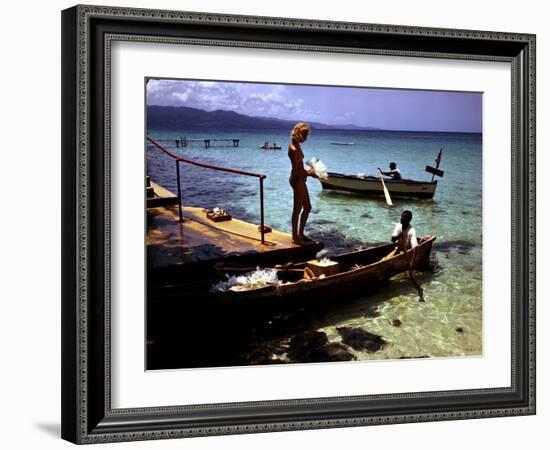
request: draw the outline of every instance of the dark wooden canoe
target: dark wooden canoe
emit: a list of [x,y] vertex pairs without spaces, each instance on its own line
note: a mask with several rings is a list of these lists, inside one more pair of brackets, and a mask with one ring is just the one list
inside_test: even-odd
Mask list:
[[[320,297],[339,299],[344,297],[358,296],[378,285],[383,281],[395,275],[408,270],[406,254],[400,254],[384,261],[380,260],[395,248],[394,243],[340,255],[330,258],[340,263],[340,273],[322,278],[315,278],[311,280],[305,280],[299,270],[304,268],[306,263],[295,264],[292,271],[281,270],[279,278],[287,282],[278,286],[270,286],[256,290],[235,292],[231,291],[211,294],[220,301],[231,303],[268,300],[289,301]],[[413,268],[427,266],[435,236],[420,237],[413,264]],[[412,256],[412,250],[408,252]]]
[[[312,301],[325,300],[336,303],[340,299],[347,299],[361,296],[379,286],[384,281],[395,275],[408,270],[407,256],[403,253],[386,260],[381,260],[395,248],[395,244],[389,243],[380,246],[339,255],[330,258],[340,264],[340,272],[334,275],[307,280],[303,279],[303,271],[306,265],[305,261],[284,268],[280,266],[278,275],[283,284],[245,291],[229,291],[214,293],[208,291],[213,282],[197,281],[169,287],[164,292],[156,291],[156,298],[174,300],[178,298],[186,304],[201,302],[202,304],[217,305],[227,308],[252,308],[263,307],[270,308],[274,306],[286,309]],[[436,236],[426,236],[418,239],[419,244],[414,253],[414,260],[411,260],[413,269],[428,266],[432,246]],[[410,249],[408,253],[412,259],[413,253]],[[228,268],[229,273],[235,272]]]

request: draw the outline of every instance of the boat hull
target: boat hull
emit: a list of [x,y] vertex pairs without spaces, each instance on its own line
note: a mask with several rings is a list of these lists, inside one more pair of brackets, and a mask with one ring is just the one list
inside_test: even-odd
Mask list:
[[[329,172],[327,180],[321,180],[322,188],[328,190],[339,190],[357,193],[368,196],[378,196],[383,197],[384,195],[380,179],[375,177],[363,177],[352,175],[347,175]],[[400,197],[408,197],[430,199],[434,196],[438,181],[397,180],[383,179],[391,196]]]
[[[148,293],[148,328],[151,333],[162,331],[170,318],[176,318],[179,327],[187,320],[194,321],[201,317],[217,318],[228,323],[259,324],[281,314],[295,313],[304,309],[309,310],[337,308],[373,293],[391,277],[408,270],[408,259],[403,253],[386,260],[382,260],[395,248],[395,244],[390,243],[381,246],[337,256],[331,259],[338,262],[343,269],[340,273],[322,278],[299,281],[300,275],[292,282],[277,286],[273,286],[247,291],[230,291],[215,293],[209,292],[211,285],[220,280],[198,280],[178,285],[171,285]],[[428,267],[434,236],[420,238],[413,261],[411,250],[409,253],[413,269],[421,269]],[[306,261],[292,265],[293,268],[305,267]],[[355,264],[362,264],[361,268],[353,269]],[[280,279],[285,279],[281,272]]]
[[342,265],[351,267],[355,264],[372,262],[361,267],[326,277],[280,285],[276,287],[269,287],[253,291],[237,292],[231,291],[213,295],[219,302],[234,305],[275,305],[282,309],[287,309],[289,305],[297,305],[312,302],[328,301],[333,302],[365,295],[380,286],[384,281],[397,274],[408,271],[411,260],[413,269],[428,267],[433,242],[437,239],[433,236],[422,237],[414,253],[410,249],[407,255],[403,253],[388,259],[381,260],[395,248],[395,244],[389,244],[360,252],[350,253],[331,258]]

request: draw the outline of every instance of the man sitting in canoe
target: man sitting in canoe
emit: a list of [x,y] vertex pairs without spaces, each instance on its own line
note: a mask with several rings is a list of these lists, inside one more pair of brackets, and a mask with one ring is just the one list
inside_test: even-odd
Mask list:
[[413,249],[418,246],[415,229],[411,226],[410,222],[412,221],[412,212],[408,210],[402,211],[400,222],[395,227],[391,238],[392,242],[398,242],[398,248],[402,251]]
[[[385,260],[397,255],[402,252],[412,249],[414,250],[418,245],[415,229],[411,226],[412,216],[412,212],[408,210],[402,211],[400,222],[395,227],[391,237],[391,241],[398,244],[397,245],[394,250],[382,259]],[[414,261],[414,251],[411,259]]]
[[390,170],[388,171],[382,171],[379,167],[378,169],[382,175],[389,176],[394,180],[402,180],[401,176],[400,171],[397,167],[396,163],[392,161],[389,165]]

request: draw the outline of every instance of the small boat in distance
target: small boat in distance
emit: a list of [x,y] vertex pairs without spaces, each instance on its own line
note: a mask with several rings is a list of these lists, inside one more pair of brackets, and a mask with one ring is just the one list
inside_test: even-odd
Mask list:
[[[328,178],[320,181],[324,190],[339,190],[353,192],[369,196],[384,196],[382,185],[379,177],[369,176],[350,175],[331,172],[328,172]],[[402,197],[408,197],[430,199],[434,196],[437,185],[437,180],[431,181],[420,181],[408,179],[395,180],[389,179],[384,179],[385,184],[391,196]]]
[[277,146],[275,143],[271,145],[270,146],[268,142],[267,142],[259,147],[259,148],[265,150],[280,150],[281,148],[281,146]]
[[331,145],[343,145],[347,146],[351,145],[355,145],[355,143],[353,142],[331,142]]

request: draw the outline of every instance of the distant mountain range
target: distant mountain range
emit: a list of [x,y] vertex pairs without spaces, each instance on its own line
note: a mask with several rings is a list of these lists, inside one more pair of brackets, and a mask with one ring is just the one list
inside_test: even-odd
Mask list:
[[[147,127],[150,129],[158,129],[173,130],[195,128],[210,128],[215,127],[219,128],[250,129],[284,129],[289,130],[296,124],[297,120],[285,120],[274,118],[248,116],[231,111],[222,110],[208,111],[194,108],[179,106],[169,106],[149,105],[147,108]],[[330,125],[322,123],[309,121],[307,122],[313,129],[322,130],[380,130],[379,128],[369,127],[362,127],[350,124],[346,125]]]

